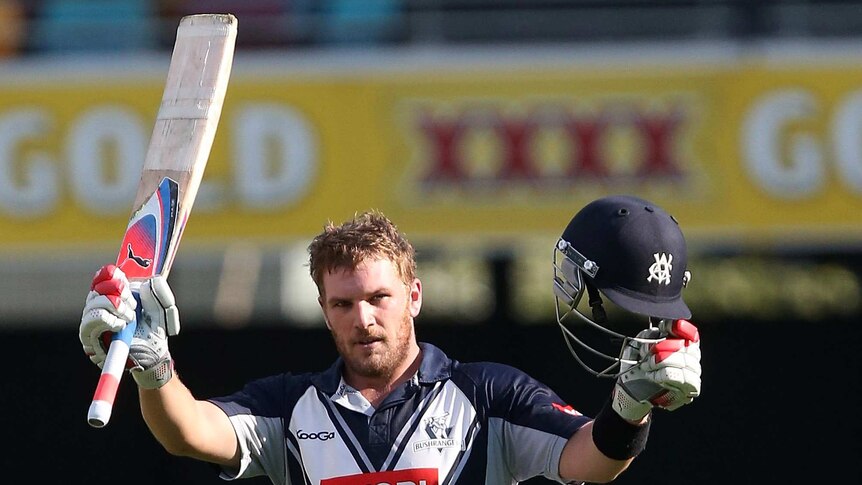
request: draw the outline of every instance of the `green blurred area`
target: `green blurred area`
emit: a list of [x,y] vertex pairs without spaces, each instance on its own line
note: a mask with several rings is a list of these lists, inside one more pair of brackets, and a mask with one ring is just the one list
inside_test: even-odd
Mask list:
[[[746,253],[738,255],[696,255],[691,258],[688,268],[693,274],[692,281],[684,291],[684,299],[692,310],[694,320],[720,321],[724,319],[761,321],[779,323],[784,320],[817,322],[834,318],[844,320],[859,315],[862,308],[862,274],[859,256],[849,253],[808,256]],[[449,252],[420,261],[420,276],[425,283],[425,316],[447,315],[464,323],[480,323],[496,312],[494,258],[472,253]],[[552,290],[552,264],[550,248],[531,247],[509,254],[511,265],[507,274],[510,296],[507,309],[513,319],[525,324],[546,324],[554,321],[554,304]]]

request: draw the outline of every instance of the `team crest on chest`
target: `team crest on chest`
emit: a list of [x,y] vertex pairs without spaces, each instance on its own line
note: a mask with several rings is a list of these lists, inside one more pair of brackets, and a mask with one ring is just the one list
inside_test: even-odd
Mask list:
[[422,429],[426,435],[430,438],[413,443],[413,451],[417,452],[430,449],[437,449],[440,453],[445,448],[453,448],[464,449],[464,444],[463,440],[450,438],[453,427],[449,425],[449,413],[445,413],[441,415],[428,417],[422,420]]

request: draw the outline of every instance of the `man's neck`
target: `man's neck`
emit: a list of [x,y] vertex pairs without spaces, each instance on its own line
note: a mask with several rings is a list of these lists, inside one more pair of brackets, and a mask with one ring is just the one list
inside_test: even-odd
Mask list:
[[390,376],[375,378],[354,375],[345,375],[345,381],[359,392],[376,409],[381,402],[395,389],[405,382],[409,380],[415,375],[419,368],[421,361],[422,354],[417,345],[415,350],[399,369]]

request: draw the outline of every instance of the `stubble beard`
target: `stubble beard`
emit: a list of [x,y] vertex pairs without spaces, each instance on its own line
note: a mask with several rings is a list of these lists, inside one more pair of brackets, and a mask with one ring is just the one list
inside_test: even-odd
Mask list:
[[408,312],[406,308],[401,321],[401,329],[394,341],[387,337],[381,341],[383,348],[377,350],[369,356],[357,356],[351,342],[340,339],[333,333],[332,335],[339,353],[342,357],[346,368],[352,373],[365,378],[382,379],[390,379],[407,358],[413,335],[413,330]]

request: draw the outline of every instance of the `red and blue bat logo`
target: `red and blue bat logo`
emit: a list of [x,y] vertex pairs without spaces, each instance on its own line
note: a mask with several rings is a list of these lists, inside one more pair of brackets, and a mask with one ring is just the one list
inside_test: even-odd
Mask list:
[[161,273],[167,260],[169,247],[177,224],[178,212],[178,183],[165,176],[157,189],[130,219],[117,260],[117,266],[130,278],[147,278]]

